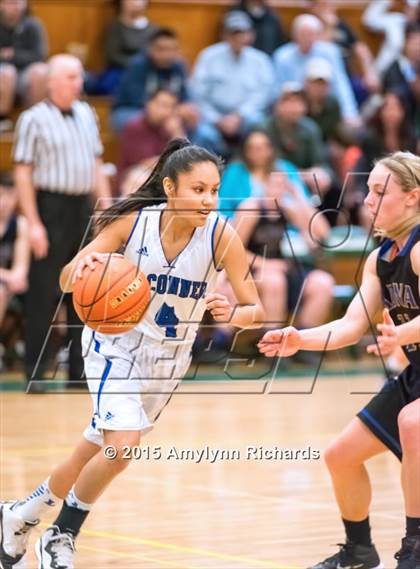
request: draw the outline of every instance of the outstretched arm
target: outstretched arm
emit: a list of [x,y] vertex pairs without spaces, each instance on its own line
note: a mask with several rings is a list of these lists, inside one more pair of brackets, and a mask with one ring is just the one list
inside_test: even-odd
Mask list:
[[377,249],[369,255],[365,265],[361,287],[342,318],[318,327],[298,331],[292,327],[267,332],[260,341],[258,345],[260,352],[270,357],[277,355],[290,356],[300,350],[333,350],[354,344],[359,340],[366,330],[381,306],[381,294],[380,283],[376,271]]

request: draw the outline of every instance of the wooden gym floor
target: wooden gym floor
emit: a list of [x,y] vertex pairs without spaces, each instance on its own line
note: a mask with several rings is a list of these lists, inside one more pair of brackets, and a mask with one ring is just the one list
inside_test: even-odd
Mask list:
[[[275,381],[271,388],[289,393],[261,394],[262,382],[215,382],[185,383],[162,414],[154,430],[143,439],[143,447],[160,447],[164,458],[134,461],[103,495],[88,518],[77,544],[76,569],[138,568],[199,569],[304,568],[336,551],[335,543],[343,541],[343,534],[323,460],[246,460],[246,448],[253,445],[269,450],[274,446],[283,449],[323,449],[379,387],[380,375],[354,377],[343,374],[335,377],[320,377],[311,395],[312,378]],[[1,413],[1,461],[0,494],[3,500],[22,497],[29,493],[72,448],[90,418],[91,408],[89,394],[25,395],[21,393],[0,393]],[[374,539],[387,569],[394,569],[393,555],[399,547],[404,521],[403,504],[399,481],[399,462],[389,453],[372,460],[369,465],[373,486],[372,522]],[[183,449],[236,449],[241,456],[240,460],[204,460],[200,463],[170,458],[173,446],[179,452]],[[32,545],[41,529],[32,534],[28,569],[36,568]],[[54,518],[50,515],[45,524]]]

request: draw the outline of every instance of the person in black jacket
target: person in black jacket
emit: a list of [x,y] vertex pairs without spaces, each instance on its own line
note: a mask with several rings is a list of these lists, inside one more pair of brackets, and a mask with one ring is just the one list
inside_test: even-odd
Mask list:
[[161,88],[167,89],[173,92],[179,100],[180,104],[178,110],[186,128],[193,130],[198,119],[198,113],[194,105],[190,100],[186,68],[183,61],[179,55],[179,41],[176,31],[170,28],[159,28],[151,35],[146,54],[141,53],[133,58],[122,77],[121,83],[116,95],[111,116],[111,124],[116,132],[121,132],[125,125],[132,119],[138,118],[144,110],[145,103],[152,93]]
[[253,47],[263,51],[269,55],[273,53],[275,49],[288,41],[288,39],[283,27],[281,20],[275,11],[267,5],[266,0],[239,0],[235,5],[231,7],[229,11],[234,10],[240,10],[246,12],[253,22],[253,26],[255,33],[255,38]]

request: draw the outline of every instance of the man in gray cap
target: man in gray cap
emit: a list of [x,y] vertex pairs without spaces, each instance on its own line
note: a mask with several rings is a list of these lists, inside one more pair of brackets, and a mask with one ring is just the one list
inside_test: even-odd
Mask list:
[[208,47],[199,54],[191,80],[192,92],[201,113],[202,119],[194,141],[223,155],[229,155],[229,145],[239,139],[250,128],[262,120],[273,96],[274,76],[271,60],[265,53],[250,46],[254,35],[252,21],[246,13],[239,11],[230,11],[224,18],[224,41]]
[[307,107],[307,115],[315,121],[321,130],[324,143],[328,144],[330,158],[334,156],[337,160],[341,157],[340,146],[348,146],[355,142],[355,133],[344,121],[338,100],[333,94],[331,88],[331,84],[333,77],[333,70],[331,65],[326,59],[320,58],[312,58],[307,64],[305,68],[305,76],[304,91]]

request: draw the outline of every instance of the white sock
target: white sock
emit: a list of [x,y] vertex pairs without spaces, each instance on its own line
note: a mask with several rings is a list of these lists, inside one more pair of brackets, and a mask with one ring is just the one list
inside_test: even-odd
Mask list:
[[28,522],[33,522],[38,521],[42,514],[47,510],[55,506],[61,499],[53,494],[49,486],[49,478],[47,478],[41,485],[36,488],[32,494],[22,501],[19,501],[12,509],[24,520]]
[[79,509],[84,511],[88,511],[92,508],[93,504],[89,504],[82,501],[77,497],[74,490],[74,485],[65,499],[66,504],[71,507],[75,507]]

